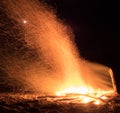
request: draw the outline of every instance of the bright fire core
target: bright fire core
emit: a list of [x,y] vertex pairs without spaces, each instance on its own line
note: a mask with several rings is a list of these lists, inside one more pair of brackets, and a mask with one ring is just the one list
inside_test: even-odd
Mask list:
[[115,93],[114,92],[113,90],[109,91],[95,90],[91,88],[92,89],[89,89],[85,87],[71,87],[69,88],[59,92],[56,92],[56,96],[61,96],[59,97],[64,96],[63,98],[70,98],[74,100],[74,99],[80,102],[81,103],[88,103],[92,102],[97,105],[101,104],[106,100],[108,100],[108,97],[107,97],[110,93],[110,95]]
[[[67,88],[63,88],[62,90],[56,92],[55,95],[59,97],[63,97],[62,99],[64,100],[66,98],[70,98],[73,102],[73,99],[75,103],[76,101],[82,103],[91,103],[91,102],[95,104],[95,105],[99,105],[102,104],[110,99],[110,96],[114,96],[116,93],[116,89],[114,81],[112,74],[112,70],[106,71],[108,70],[104,70],[105,68],[106,67],[102,66],[103,70],[100,70],[99,70],[97,74],[99,75],[99,71],[105,76],[103,77],[99,76],[99,83],[98,82],[96,78],[94,78],[98,75],[91,76],[91,79],[88,80],[90,80],[93,79],[95,84],[90,83],[90,82],[87,83],[82,86],[76,87],[78,86],[70,86],[70,84],[71,84],[73,83],[69,83],[69,85]],[[100,85],[96,85],[96,84],[100,84],[103,83],[105,84]],[[70,99],[69,102],[71,102]],[[100,69],[100,67],[98,68]],[[106,77],[107,75],[107,79]]]

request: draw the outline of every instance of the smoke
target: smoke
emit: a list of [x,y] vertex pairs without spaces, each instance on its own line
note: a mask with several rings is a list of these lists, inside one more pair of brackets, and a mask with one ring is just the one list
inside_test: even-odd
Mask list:
[[[97,64],[92,64],[85,61],[79,58],[79,55],[76,48],[73,40],[74,36],[71,31],[69,27],[64,24],[56,17],[55,12],[44,3],[42,3],[36,0],[1,0],[0,3],[0,69],[7,74],[1,76],[7,81],[10,79],[14,80],[11,82],[6,82],[9,84],[12,84],[13,90],[11,91],[23,91],[21,92],[29,91],[43,93],[54,93],[57,89],[62,89],[64,83],[64,87],[68,87],[69,85],[74,86],[78,86],[83,85],[87,86],[89,85],[99,87],[94,83],[93,85],[93,80],[90,79],[92,74],[94,77],[94,81],[99,82],[101,88],[113,88],[111,81],[106,78],[104,78],[108,80],[103,80],[104,77],[96,77],[96,75],[109,75],[109,67],[102,67],[102,72],[104,73],[99,74],[101,71]],[[17,85],[17,89],[14,89]],[[103,72],[104,69],[106,73]]]

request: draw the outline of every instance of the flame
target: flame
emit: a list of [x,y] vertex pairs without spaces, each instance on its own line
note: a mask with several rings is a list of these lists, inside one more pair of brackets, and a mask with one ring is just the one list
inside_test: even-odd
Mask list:
[[94,103],[94,104],[99,105],[100,103],[99,99],[98,101],[97,99]]
[[[55,16],[54,11],[52,11],[41,3],[35,0],[34,1],[24,0],[25,1],[17,0],[18,1],[10,0],[6,0],[2,3],[5,4],[7,8],[5,12],[9,15],[13,22],[18,23],[18,25],[14,25],[12,29],[10,28],[10,33],[6,31],[0,36],[8,36],[8,33],[11,37],[13,35],[13,41],[18,40],[13,44],[11,39],[3,38],[6,42],[4,46],[0,48],[0,55],[2,56],[0,60],[0,68],[6,71],[9,75],[18,80],[22,82],[20,83],[26,84],[24,89],[32,89],[33,92],[49,94],[53,93],[57,96],[65,96],[62,98],[71,98],[76,99],[81,102],[84,103],[94,102],[94,104],[99,105],[101,101],[107,99],[106,95],[113,93],[117,90],[116,89],[113,77],[112,71],[109,67],[83,60],[79,54],[78,50],[75,45],[73,40],[74,36],[71,30],[65,25]],[[16,33],[20,28],[20,37],[19,34],[16,38]],[[9,51],[8,47],[12,50],[16,50],[11,53],[6,51]],[[18,42],[23,41],[22,47],[16,46],[22,44]],[[8,41],[11,44],[8,46]],[[12,34],[15,32],[15,36]],[[11,22],[9,26],[11,27]],[[5,51],[6,53],[1,53]]]
[[96,90],[92,88],[89,88],[81,86],[79,87],[70,87],[66,89],[55,93],[56,96],[64,96],[65,98],[67,97],[71,98],[72,96],[73,100],[75,97],[78,101],[79,99],[79,102],[84,103],[88,103],[92,102],[96,105],[99,105],[103,103],[103,101],[108,99],[107,96],[107,95],[112,94],[115,92],[112,90],[107,91],[101,90],[100,89]]
[[[101,65],[92,64],[92,62],[89,66],[88,61],[87,63],[88,67],[83,66],[81,71],[82,76],[86,75],[86,78],[82,78],[82,83],[80,83],[80,78],[74,79],[72,79],[68,78],[65,82],[67,82],[64,84],[63,82],[62,88],[60,90],[56,91],[55,95],[58,96],[65,96],[62,98],[73,98],[73,100],[76,100],[80,102],[85,104],[87,103],[91,103],[91,102],[96,105],[100,105],[105,102],[109,100],[110,98],[107,97],[113,97],[114,94],[116,94],[116,89],[113,76],[112,74],[112,70]],[[84,70],[83,68],[85,68],[85,71],[82,70]],[[91,67],[94,66],[96,67]],[[75,76],[73,77],[75,78]],[[89,70],[91,71],[88,71]]]
[[[88,88],[84,87],[71,87],[67,89],[60,92],[56,92],[57,95],[63,95],[71,93],[74,94],[72,93],[77,94],[85,94],[89,93],[89,90]],[[94,89],[90,89],[92,92],[93,90]]]

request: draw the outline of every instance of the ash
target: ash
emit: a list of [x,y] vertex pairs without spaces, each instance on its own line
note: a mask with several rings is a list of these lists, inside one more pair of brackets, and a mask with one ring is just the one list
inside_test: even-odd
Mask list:
[[0,113],[120,113],[120,95],[118,95],[112,98],[108,101],[104,102],[104,104],[98,105],[93,104],[92,102],[85,104],[83,104],[71,98],[66,98],[58,97],[60,98],[53,96],[43,96],[24,94],[26,95],[20,94],[1,94],[0,97]]

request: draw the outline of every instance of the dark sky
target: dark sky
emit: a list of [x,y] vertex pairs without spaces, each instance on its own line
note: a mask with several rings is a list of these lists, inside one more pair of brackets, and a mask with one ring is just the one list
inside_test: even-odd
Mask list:
[[117,8],[117,3],[113,5],[113,2],[111,1],[93,0],[94,1],[88,0],[42,0],[53,6],[57,12],[58,16],[67,23],[71,27],[74,32],[75,36],[75,40],[78,48],[80,52],[81,56],[88,60],[106,65],[112,68],[114,73],[118,88],[120,91],[120,84],[119,86],[120,80],[120,61],[119,49],[120,43],[120,31],[118,25],[119,20],[118,15],[119,10]]

